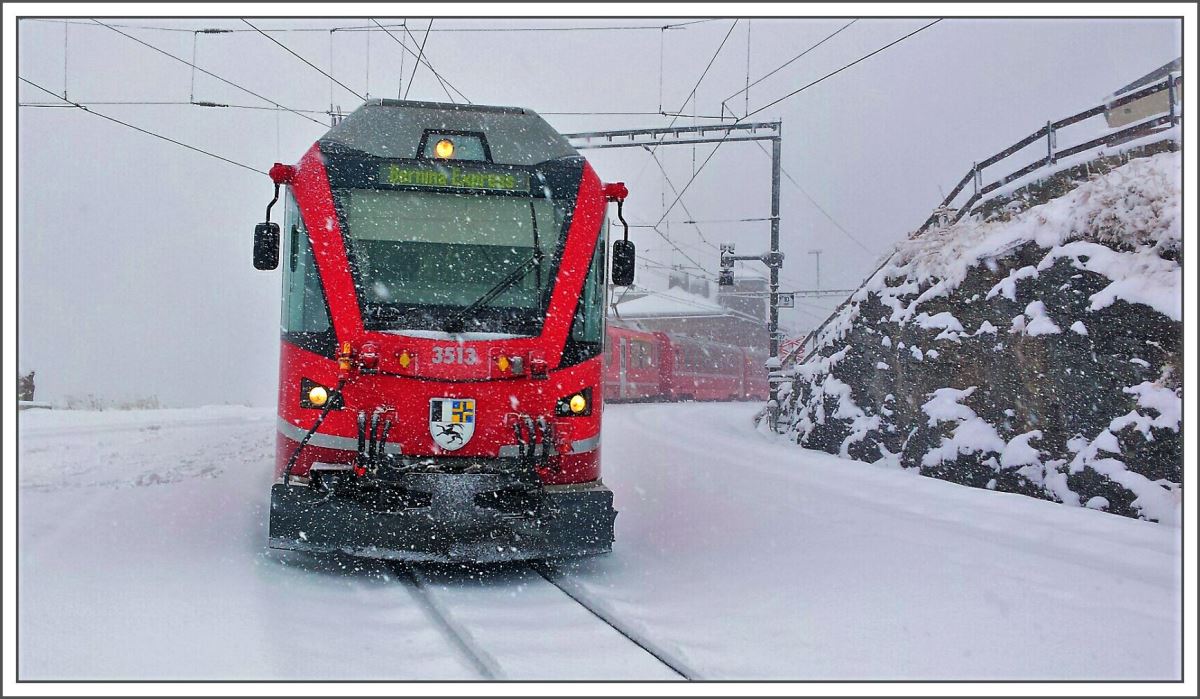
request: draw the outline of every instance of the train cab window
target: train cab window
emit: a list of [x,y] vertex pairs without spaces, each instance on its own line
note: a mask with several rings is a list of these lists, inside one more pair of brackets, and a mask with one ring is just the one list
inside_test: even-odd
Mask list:
[[331,357],[336,353],[336,340],[322,283],[315,263],[310,240],[298,207],[289,189],[285,195],[283,249],[284,270],[283,275],[284,297],[282,308],[281,329],[285,340],[303,348]]
[[595,356],[600,353],[605,331],[605,318],[604,305],[606,288],[605,281],[607,238],[607,224],[603,222],[578,302],[561,362],[561,366],[569,366]]
[[357,160],[336,161],[332,167],[333,192],[365,329],[388,331],[421,330],[500,333],[512,336],[534,336],[541,333],[575,202],[569,183],[582,164],[547,164],[535,170],[475,172],[471,181],[496,187],[479,191],[460,191],[419,180],[428,172],[399,164],[388,165],[387,179],[380,180],[385,168],[366,169]]

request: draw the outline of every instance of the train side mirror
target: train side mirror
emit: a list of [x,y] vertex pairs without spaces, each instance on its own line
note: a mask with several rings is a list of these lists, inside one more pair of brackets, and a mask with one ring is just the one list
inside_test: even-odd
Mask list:
[[634,280],[636,256],[634,242],[627,240],[617,240],[613,244],[611,271],[612,283],[617,286],[630,286]]
[[270,221],[256,224],[254,235],[253,263],[255,268],[259,270],[274,270],[278,267],[280,251],[280,228],[278,224]]

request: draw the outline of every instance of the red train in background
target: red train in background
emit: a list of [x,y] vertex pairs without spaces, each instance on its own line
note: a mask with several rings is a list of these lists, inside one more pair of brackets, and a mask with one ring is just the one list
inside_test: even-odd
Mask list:
[[605,400],[609,402],[638,401],[729,400],[767,400],[769,391],[763,366],[765,358],[744,348],[702,339],[659,332],[650,332],[609,320],[604,351],[603,382]]

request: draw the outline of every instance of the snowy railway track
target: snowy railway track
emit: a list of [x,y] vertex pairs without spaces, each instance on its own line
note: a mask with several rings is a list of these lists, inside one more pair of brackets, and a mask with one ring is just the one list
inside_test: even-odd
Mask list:
[[461,625],[430,589],[429,579],[417,566],[395,563],[391,566],[400,579],[408,581],[414,593],[414,597],[423,608],[427,615],[468,662],[484,679],[502,679],[503,674],[493,657],[479,646],[468,630]]
[[[447,572],[444,567],[397,563],[389,565],[433,623],[482,679],[508,679],[537,676],[561,662],[556,671],[572,680],[581,660],[601,680],[630,674],[643,679],[695,679],[698,675],[676,657],[653,644],[614,616],[610,609],[587,596],[556,569],[546,565],[518,566],[498,575],[510,578],[503,584],[487,585],[473,575]],[[533,638],[541,639],[545,649],[530,649]]]
[[606,606],[599,603],[584,592],[582,588],[574,584],[550,564],[532,564],[531,569],[548,582],[556,587],[564,594],[599,620],[658,661],[680,677],[688,680],[699,679],[697,674],[678,658],[651,643],[642,635],[633,630],[629,625],[618,620]]

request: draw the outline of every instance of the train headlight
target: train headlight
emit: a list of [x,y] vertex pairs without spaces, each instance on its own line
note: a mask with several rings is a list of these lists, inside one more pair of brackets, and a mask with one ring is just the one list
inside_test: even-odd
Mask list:
[[434,151],[437,158],[448,159],[453,156],[455,148],[453,141],[449,139],[441,139],[436,143]]
[[342,395],[308,378],[302,378],[300,389],[299,403],[302,408],[315,409],[323,409],[327,407],[331,410],[340,410],[343,406]]
[[586,388],[582,390],[561,398],[557,400],[555,411],[556,416],[586,416],[591,414],[592,410],[592,388]]

